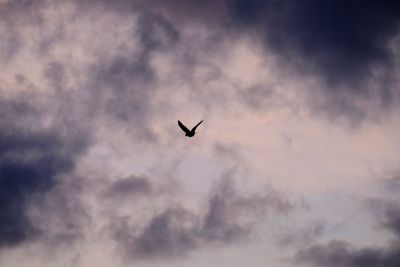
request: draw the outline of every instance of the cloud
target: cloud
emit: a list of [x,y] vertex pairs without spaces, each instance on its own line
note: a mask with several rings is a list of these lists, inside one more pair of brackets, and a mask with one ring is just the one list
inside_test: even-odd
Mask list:
[[384,184],[386,190],[391,193],[395,194],[399,192],[400,190],[400,171],[396,171],[390,174],[390,178],[388,178]]
[[[341,267],[382,267],[380,266],[390,267],[399,266],[400,262],[400,207],[397,200],[383,198],[385,199],[369,199],[367,203],[372,212],[376,217],[384,230],[391,234],[393,240],[385,246],[368,247],[358,248],[348,242],[340,240],[333,240],[325,244],[317,244],[305,249],[299,250],[292,260],[297,264],[301,263],[308,266]],[[389,179],[387,182],[392,183]]]
[[[398,1],[391,0],[383,1],[357,1],[350,3],[346,1],[338,1],[327,3],[312,0],[301,3],[293,0],[281,1],[240,0],[210,1],[187,1],[183,3],[176,1],[155,0],[157,8],[147,7],[156,13],[165,15],[171,22],[201,25],[210,33],[217,33],[224,36],[223,40],[213,39],[214,47],[220,47],[220,55],[224,50],[222,43],[227,42],[235,43],[242,38],[252,36],[255,44],[263,43],[265,55],[275,55],[280,63],[280,72],[286,74],[288,80],[297,72],[296,80],[302,77],[314,78],[318,81],[313,85],[298,86],[297,90],[304,90],[308,96],[308,105],[315,114],[322,114],[333,120],[345,118],[355,125],[368,119],[378,117],[379,111],[388,111],[399,102],[400,92],[395,84],[398,79],[396,66],[398,45],[392,43],[399,34],[400,13]],[[262,99],[269,100],[273,94],[269,89],[259,89],[271,86],[267,83],[249,90],[261,98],[252,97],[243,93],[245,104],[264,105]]]
[[[199,23],[208,23],[209,15],[214,15],[218,20],[220,27],[224,26],[227,31],[231,27],[245,31],[252,29],[261,36],[267,48],[282,56],[288,64],[297,63],[303,67],[307,67],[325,77],[327,82],[331,84],[347,83],[355,85],[373,74],[374,67],[381,66],[391,66],[392,54],[386,45],[398,34],[398,22],[400,21],[399,6],[398,2],[393,0],[381,1],[358,1],[350,3],[346,1],[337,1],[329,3],[321,3],[315,0],[311,0],[301,4],[293,0],[281,1],[242,0],[204,1],[200,4],[196,1],[184,1],[186,2],[156,0],[157,3],[171,12],[173,16],[183,15],[187,20],[194,19]],[[356,85],[353,90],[365,90]],[[192,16],[184,16],[184,12],[192,14]]]
[[[24,41],[22,36],[17,27],[21,24],[29,24],[38,25],[43,22],[40,10],[44,7],[44,1],[40,0],[36,1],[27,0],[29,1],[19,0],[15,1],[2,1],[0,4],[0,25],[5,27],[6,31],[2,44],[2,50],[0,54],[0,57],[7,62],[13,59],[17,54],[24,46]],[[23,17],[25,19],[20,19]]]
[[269,210],[285,213],[291,210],[292,206],[283,196],[278,193],[273,191],[259,195],[255,194],[250,196],[242,196],[236,192],[235,186],[229,176],[222,179],[216,190],[208,201],[208,210],[205,215],[201,232],[204,237],[211,242],[218,241],[229,243],[249,234],[250,234],[254,226],[255,220],[259,215],[264,216]]
[[195,218],[192,213],[182,208],[178,207],[169,209],[151,219],[141,232],[135,236],[131,234],[135,232],[135,227],[128,224],[127,219],[121,219],[115,227],[114,232],[114,238],[130,258],[145,259],[153,259],[180,256],[192,248],[194,248],[197,241],[195,232],[196,226]]
[[[350,3],[346,1],[336,1],[328,3],[323,3],[313,0],[302,3],[295,1],[263,1],[253,0],[249,1],[235,0],[229,2],[230,17],[233,23],[244,31],[251,29],[262,39],[267,50],[278,57],[284,69],[295,69],[297,73],[316,77],[322,81],[317,90],[310,86],[306,91],[309,95],[309,105],[314,114],[322,114],[334,121],[341,118],[348,119],[352,125],[356,125],[370,118],[378,117],[379,111],[388,110],[398,103],[400,92],[394,82],[396,78],[396,61],[390,44],[399,33],[400,15],[398,11],[400,6],[397,1],[354,1]],[[372,114],[371,109],[377,109]]]
[[311,223],[305,227],[296,229],[289,229],[291,230],[285,232],[279,236],[279,243],[284,246],[292,245],[293,244],[300,245],[304,246],[304,244],[309,244],[313,242],[316,238],[321,236],[327,229],[327,227],[326,223],[320,221],[316,221]]
[[172,206],[151,218],[144,226],[132,225],[127,217],[121,218],[110,227],[111,231],[115,240],[129,258],[136,259],[154,260],[166,258],[173,258],[185,256],[190,250],[209,244],[232,244],[252,235],[257,220],[269,212],[286,213],[291,209],[291,204],[278,194],[272,192],[261,195],[244,196],[238,193],[230,179],[223,179],[207,201],[206,210],[201,213],[190,210],[181,205]]
[[[151,61],[153,54],[172,47],[179,37],[172,25],[162,17],[134,12],[124,18],[138,23],[133,35],[124,36],[121,46],[137,41],[137,49],[124,49],[114,54],[114,40],[102,39],[96,47],[87,48],[84,36],[93,36],[89,31],[81,33],[74,30],[74,21],[85,30],[85,22],[88,17],[107,24],[115,18],[105,16],[100,6],[83,12],[61,2],[31,1],[1,1],[0,6],[0,27],[6,31],[5,48],[0,56],[7,61],[10,73],[0,77],[8,79],[1,86],[0,110],[2,114],[0,121],[0,227],[0,247],[15,247],[43,237],[53,245],[81,237],[81,229],[90,212],[80,198],[85,190],[80,187],[88,177],[81,177],[75,171],[80,158],[89,147],[98,141],[95,129],[113,128],[118,129],[128,129],[138,141],[155,141],[157,137],[150,128],[148,120],[152,112],[152,95],[157,88],[153,83],[156,79]],[[131,177],[114,183],[107,193],[109,197],[140,190],[147,195],[153,189],[146,180]],[[54,219],[46,222],[39,214],[50,215]],[[78,41],[80,51],[74,50],[78,38],[84,38]],[[24,66],[29,66],[29,72],[24,72]],[[37,26],[39,30],[39,35],[34,34]],[[96,7],[87,1],[88,7]],[[25,51],[30,51],[28,56],[24,57]],[[18,66],[22,57],[24,63]],[[103,52],[112,49],[110,53]]]
[[[350,3],[346,1],[338,1],[327,3],[312,0],[301,4],[295,1],[263,1],[253,0],[249,1],[235,0],[229,2],[232,20],[240,26],[245,27],[254,27],[264,38],[265,42],[268,47],[282,56],[289,62],[298,60],[301,65],[310,66],[314,72],[318,72],[325,77],[327,82],[333,84],[348,83],[354,85],[372,75],[373,68],[380,65],[391,66],[391,51],[381,44],[387,44],[398,32],[398,23],[400,19],[400,15],[397,11],[400,7],[397,1],[358,1]],[[364,90],[359,86],[352,86],[349,90]]]
[[[154,109],[152,99],[159,86],[152,61],[155,54],[171,50],[179,39],[179,33],[167,19],[144,9],[134,1],[119,1],[111,5],[106,1],[84,1],[80,3],[72,1],[68,3],[61,1],[50,2],[46,1],[8,1],[0,5],[2,11],[5,15],[0,22],[11,29],[5,31],[9,36],[5,39],[4,59],[9,58],[8,70],[19,80],[31,85],[29,89],[41,90],[51,93],[57,92],[56,99],[64,98],[81,112],[80,116],[90,116],[92,121],[110,122],[114,124],[121,123],[129,128],[139,138],[149,141],[157,141],[157,137],[148,124]],[[91,29],[91,24],[102,24],[113,29],[109,31],[94,27],[99,33]],[[24,67],[29,65],[31,71],[24,73]],[[22,14],[33,15],[21,20]],[[16,46],[14,39],[21,43],[21,47]],[[7,52],[7,46],[13,47],[13,51]],[[24,56],[28,50],[30,55]],[[16,68],[19,72],[15,73]]]
[[[218,55],[226,54],[227,43],[233,44],[250,36],[261,40],[265,48],[265,59],[270,55],[278,57],[282,67],[280,71],[286,74],[295,69],[300,76],[315,77],[323,82],[311,86],[298,84],[297,90],[305,90],[308,101],[307,106],[316,114],[323,115],[332,120],[345,118],[355,125],[372,117],[379,117],[381,111],[391,109],[400,97],[400,93],[396,86],[396,45],[390,44],[398,34],[399,13],[394,11],[400,9],[396,1],[368,1],[352,3],[341,1],[325,4],[312,0],[300,4],[295,1],[222,0],[216,1],[166,1],[162,0],[142,1],[119,0],[114,2],[85,0],[73,2],[75,10],[68,19],[54,22],[54,28],[45,28],[47,3],[25,5],[29,12],[41,18],[36,23],[45,31],[35,49],[44,57],[54,50],[54,43],[71,37],[74,21],[85,21],[89,16],[109,26],[116,22],[103,15],[119,15],[117,20],[124,23],[132,22],[133,27],[123,35],[113,36],[114,44],[107,39],[101,39],[101,44],[91,44],[93,49],[84,49],[84,56],[92,55],[96,58],[91,64],[86,89],[94,91],[92,97],[98,100],[107,113],[124,122],[136,122],[144,124],[149,116],[152,96],[159,90],[158,71],[152,60],[159,55],[171,55],[180,67],[174,67],[173,78],[192,80],[190,72],[208,61],[211,49]],[[238,94],[244,103],[258,107],[273,104],[272,98],[277,98],[280,81],[272,84],[258,84]],[[59,62],[51,64],[44,74],[51,80],[62,80],[70,67]],[[4,20],[10,21],[14,32],[6,43],[15,43],[22,38],[18,26],[22,23],[9,16]],[[18,14],[24,7],[21,0],[15,4],[7,3],[2,6],[11,14]],[[136,132],[144,139],[157,141],[155,134],[149,128]],[[204,34],[195,44],[187,29]],[[203,97],[210,92],[204,91],[197,94],[208,101],[202,105],[209,106],[213,99]],[[61,83],[50,82],[56,89]],[[65,42],[58,42],[58,47],[63,47]],[[199,91],[198,86],[193,86],[192,91]],[[133,52],[129,49],[132,45],[136,47]],[[60,10],[63,5],[57,1]]]
[[[33,200],[42,198],[59,184],[58,176],[68,174],[73,170],[78,157],[84,150],[86,146],[85,138],[78,136],[66,136],[55,129],[44,129],[40,127],[40,119],[35,118],[36,109],[27,103],[10,101],[1,103],[2,109],[8,110],[0,121],[0,200],[0,247],[12,247],[34,239],[42,234],[42,230],[30,219],[29,210]],[[33,129],[26,123],[26,118],[35,119],[29,123],[37,125]]]
[[355,249],[348,243],[340,241],[333,241],[323,246],[314,246],[306,250],[299,252],[296,256],[296,261],[303,262],[307,262],[314,266],[341,267],[375,267],[384,266],[391,267],[397,266],[400,262],[399,252],[398,248],[377,249],[373,248]]
[[157,0],[152,0],[148,1],[143,1],[145,5],[149,8],[155,8],[158,12],[162,14],[166,14],[170,19],[177,23],[188,22],[205,24],[210,27],[216,27],[226,16],[227,7],[226,4],[227,1],[223,0],[215,0],[193,1],[194,0],[187,1],[171,0],[173,1]]
[[[158,55],[174,55],[175,63],[186,67],[176,68],[174,76],[191,81],[190,71],[207,61],[211,54],[197,52],[207,46],[220,55],[226,53],[227,43],[234,43],[252,34],[264,44],[266,57],[271,54],[280,59],[284,73],[293,68],[301,75],[305,73],[324,81],[312,86],[306,85],[298,87],[305,89],[309,102],[307,106],[316,114],[322,114],[333,120],[345,118],[355,125],[369,118],[379,116],[380,112],[394,106],[400,95],[396,85],[396,45],[390,44],[398,34],[399,8],[397,1],[368,1],[349,3],[345,1],[323,4],[313,0],[301,4],[292,0],[283,1],[235,0],[201,1],[166,1],[162,0],[142,1],[119,0],[114,2],[85,0],[72,2],[74,6],[68,19],[55,20],[47,15],[48,10],[54,11],[46,1],[31,2],[21,1],[8,1],[2,4],[3,13],[8,15],[3,17],[9,36],[2,51],[7,51],[4,59],[14,55],[32,41],[26,42],[20,27],[28,25],[16,17],[24,10],[30,14],[29,20],[42,29],[40,37],[33,50],[45,58],[57,47],[69,52],[67,45],[78,41],[82,42],[83,55],[96,57],[91,63],[86,90],[93,90],[92,96],[109,114],[122,121],[144,124],[150,115],[152,95],[156,93],[159,87],[156,83],[158,76],[153,60]],[[88,17],[107,25],[132,22],[130,30],[113,37],[111,41],[103,37],[111,33],[105,33],[97,45],[85,39],[81,40],[74,29],[74,21],[79,21],[83,24]],[[277,95],[276,83],[252,86],[238,95],[246,104],[257,106],[271,105],[271,99]],[[51,61],[45,73],[52,88],[59,88],[61,83],[55,83],[54,79],[65,82],[67,72],[71,71],[72,64]],[[185,35],[190,27],[192,31],[207,32],[202,40],[193,44],[190,35]],[[155,141],[158,137],[148,128],[137,132],[142,138]],[[212,98],[204,98],[205,91],[197,95],[208,101],[203,105],[210,105]],[[57,1],[56,6],[61,10],[65,5]],[[110,14],[118,15],[118,19],[108,19]],[[128,48],[133,45],[138,47],[132,51]],[[92,36],[88,28],[85,35]],[[75,73],[80,72],[73,67]],[[114,30],[119,33],[119,28]]]
[[132,196],[138,194],[146,195],[150,194],[152,190],[152,186],[149,181],[147,177],[143,177],[131,176],[131,177],[120,179],[112,183],[104,193],[106,197],[116,198],[114,197]]
[[86,202],[84,197],[87,195],[89,190],[87,188],[90,184],[86,178],[78,175],[74,171],[70,173],[58,178],[56,183],[50,191],[37,193],[31,200],[29,206],[29,216],[33,225],[40,229],[40,237],[35,244],[39,244],[44,250],[46,257],[53,257],[58,252],[62,254],[66,248],[72,252],[75,245],[85,240],[88,227],[93,227],[93,221],[91,206]]
[[[241,149],[253,149],[257,146],[239,145],[244,135],[232,146],[213,141],[215,128],[207,128],[196,147],[175,138],[176,116],[205,115],[210,124],[226,129],[219,138],[228,142],[232,137],[231,119],[240,119],[242,113],[255,119],[247,121],[256,127],[264,106],[270,107],[268,116],[275,117],[275,108],[294,104],[285,98],[285,75],[269,78],[277,73],[249,75],[249,85],[241,85],[241,78],[229,74],[245,70],[248,65],[230,70],[228,57],[244,57],[237,62],[248,62],[247,57],[254,52],[236,54],[236,44],[247,41],[241,49],[250,51],[261,39],[264,50],[254,53],[254,57],[279,58],[284,74],[291,73],[293,68],[323,81],[320,89],[303,88],[310,93],[310,108],[318,114],[325,113],[332,118],[346,116],[356,123],[366,119],[370,102],[378,101],[389,106],[397,91],[391,87],[395,59],[388,44],[396,32],[397,14],[394,2],[364,2],[359,6],[341,1],[324,5],[318,2],[217,0],[197,1],[126,0],[106,1],[33,1],[0,1],[0,56],[2,62],[0,112],[0,248],[21,247],[35,240],[49,247],[73,244],[76,240],[86,237],[116,218],[111,228],[112,238],[130,259],[159,259],[181,257],[198,248],[231,244],[251,238],[261,218],[271,213],[284,214],[293,207],[281,194],[273,191],[245,194],[245,185],[235,186],[229,179],[233,174],[256,184],[260,179],[248,179],[255,165],[247,161]],[[174,157],[193,162],[194,169],[204,166],[206,173],[225,170],[224,178],[199,205],[193,204],[204,191],[194,196],[183,195],[198,184],[190,173],[180,174],[179,170],[169,173],[165,168]],[[303,240],[310,242],[324,230],[323,225],[312,225],[285,236],[287,243]],[[394,208],[384,227],[394,233],[397,212]],[[359,251],[351,245],[339,242],[335,247],[344,248],[346,258]],[[269,165],[271,169],[261,171],[273,175],[267,179],[279,179],[279,165]],[[255,60],[253,68],[260,68],[271,61]],[[97,245],[87,243],[84,248],[97,253]],[[209,151],[218,164],[208,164]],[[206,190],[211,176],[205,179],[201,190]],[[307,86],[295,80],[291,81],[300,89]],[[96,221],[89,229],[83,229],[91,220]],[[381,248],[383,257],[388,254],[389,249]],[[131,173],[143,173],[147,175],[125,176]],[[238,99],[247,105],[237,106]],[[125,177],[114,181],[109,177]]]

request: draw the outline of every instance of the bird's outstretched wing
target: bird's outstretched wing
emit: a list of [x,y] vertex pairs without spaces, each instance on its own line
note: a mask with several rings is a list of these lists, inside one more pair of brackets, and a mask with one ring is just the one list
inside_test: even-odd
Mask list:
[[203,122],[203,121],[204,120],[200,121],[197,125],[193,127],[191,131],[193,131],[194,132],[199,125]]
[[181,129],[186,133],[190,133],[190,131],[185,125],[184,126],[182,122],[178,120],[178,124]]

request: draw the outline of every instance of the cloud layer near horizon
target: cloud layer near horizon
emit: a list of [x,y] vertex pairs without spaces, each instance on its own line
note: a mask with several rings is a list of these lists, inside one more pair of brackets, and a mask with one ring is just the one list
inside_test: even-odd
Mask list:
[[[314,266],[338,266],[343,267],[366,266],[370,267],[385,266],[389,267],[394,266],[398,266],[400,262],[399,232],[400,228],[400,211],[398,203],[398,197],[394,199],[370,199],[367,204],[376,215],[381,226],[393,236],[393,240],[386,245],[382,246],[365,247],[359,248],[354,248],[351,243],[340,240],[332,240],[328,243],[324,245],[318,244],[299,251],[295,256],[294,260],[299,263],[310,263]],[[385,183],[395,184],[399,184],[399,177],[385,181]]]

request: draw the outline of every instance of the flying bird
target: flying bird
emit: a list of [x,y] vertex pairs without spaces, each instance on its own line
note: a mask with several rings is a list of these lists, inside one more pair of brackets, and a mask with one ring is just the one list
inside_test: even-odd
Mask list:
[[203,122],[203,120],[201,121],[195,126],[190,130],[180,121],[178,119],[178,124],[181,129],[185,132],[185,136],[192,137],[195,135],[195,131],[198,126]]

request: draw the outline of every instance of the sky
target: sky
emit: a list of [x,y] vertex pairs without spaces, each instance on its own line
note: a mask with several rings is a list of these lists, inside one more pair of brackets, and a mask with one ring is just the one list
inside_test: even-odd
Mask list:
[[[0,0],[0,267],[123,267],[127,266],[148,267],[240,267],[244,266],[265,267],[400,267],[400,2],[392,0],[371,1],[265,0],[68,0]],[[204,119],[193,138],[186,137],[177,124],[178,119],[190,128]]]

